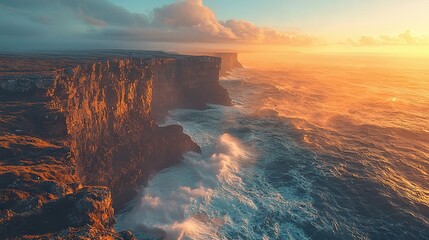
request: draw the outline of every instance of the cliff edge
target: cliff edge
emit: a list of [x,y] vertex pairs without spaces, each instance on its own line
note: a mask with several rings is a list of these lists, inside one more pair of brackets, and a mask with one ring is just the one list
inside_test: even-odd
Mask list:
[[227,76],[230,71],[234,69],[241,68],[243,68],[242,64],[239,62],[238,58],[238,54],[234,52],[217,52],[209,54],[209,55],[221,58],[222,60],[220,71],[220,76]]
[[153,119],[153,115],[163,115],[169,109],[180,107],[202,108],[208,103],[230,105],[231,101],[226,90],[220,86],[218,81],[221,62],[219,57],[178,55],[159,52],[133,51],[94,51],[90,52],[72,52],[12,55],[0,55],[0,236],[10,239],[133,239],[132,234],[128,232],[117,233],[112,229],[115,222],[113,209],[119,209],[135,195],[135,189],[147,180],[151,174],[180,161],[183,153],[189,151],[200,151],[198,146],[185,134],[180,126],[159,127]]

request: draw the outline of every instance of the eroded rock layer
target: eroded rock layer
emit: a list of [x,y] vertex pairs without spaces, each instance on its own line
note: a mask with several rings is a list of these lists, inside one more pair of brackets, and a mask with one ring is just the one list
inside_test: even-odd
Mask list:
[[204,107],[206,103],[231,105],[228,93],[218,83],[221,60],[215,57],[196,57],[168,54],[160,52],[126,51],[99,51],[82,53],[72,52],[50,54],[12,55],[0,55],[0,224],[0,236],[12,239],[16,238],[67,239],[74,238],[122,239],[133,238],[129,232],[116,233],[113,229],[114,220],[113,207],[120,208],[134,196],[136,188],[147,180],[152,173],[178,162],[185,151],[199,151],[199,147],[185,134],[180,126],[158,127],[152,118],[153,112],[160,115],[169,109],[177,107]]

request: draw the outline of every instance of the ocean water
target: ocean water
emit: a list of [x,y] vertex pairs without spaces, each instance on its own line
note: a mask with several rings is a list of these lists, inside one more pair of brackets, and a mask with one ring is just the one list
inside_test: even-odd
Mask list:
[[429,239],[429,62],[422,59],[373,56],[325,55],[310,56],[293,54],[279,57],[253,60],[250,55],[247,68],[233,71],[231,75],[221,80],[221,84],[229,91],[234,103],[233,107],[212,106],[202,111],[181,109],[172,111],[164,124],[180,124],[202,149],[202,154],[188,153],[182,163],[157,173],[130,206],[128,211],[119,215],[117,229],[131,229],[141,239],[387,239]]

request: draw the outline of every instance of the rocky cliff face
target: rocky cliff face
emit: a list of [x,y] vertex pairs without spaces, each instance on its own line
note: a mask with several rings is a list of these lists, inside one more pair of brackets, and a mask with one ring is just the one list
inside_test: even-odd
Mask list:
[[219,85],[219,74],[221,62],[220,58],[201,56],[203,57],[194,57],[186,59],[157,59],[153,60],[151,69],[153,69],[153,111],[155,115],[164,115],[166,110],[180,107],[191,108],[204,108],[207,103],[230,105],[232,104],[227,91]]
[[[185,151],[199,151],[199,147],[185,134],[180,126],[158,127],[152,117],[153,112],[160,114],[174,107],[203,107],[206,103],[231,104],[227,92],[218,83],[220,59],[212,57],[190,57],[154,52],[122,52],[104,52],[0,57],[0,110],[2,114],[0,132],[0,192],[0,235],[11,239],[25,236],[45,238],[76,238],[80,236],[91,238],[112,239],[131,238],[130,233],[117,233],[113,231],[114,218],[112,205],[119,208],[133,197],[137,186],[145,182],[152,173],[178,162]],[[82,186],[104,186],[108,187],[86,187]]]
[[218,57],[222,59],[221,67],[220,70],[220,74],[221,76],[225,76],[228,75],[228,72],[236,68],[243,68],[242,64],[238,61],[238,54],[233,52],[216,52],[218,53],[214,53],[210,54],[210,55]]

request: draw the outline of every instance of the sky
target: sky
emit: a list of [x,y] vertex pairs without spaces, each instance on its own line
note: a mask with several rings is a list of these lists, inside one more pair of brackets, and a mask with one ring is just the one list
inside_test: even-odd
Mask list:
[[[220,20],[239,19],[250,21],[261,26],[266,26],[285,31],[292,29],[299,29],[305,32],[321,35],[328,38],[332,36],[346,38],[360,35],[375,34],[396,34],[410,29],[422,33],[429,33],[428,23],[429,19],[429,1],[425,0],[324,0],[220,0],[205,0],[204,4],[213,10]],[[130,11],[148,13],[154,8],[174,2],[170,0],[147,1],[135,0],[110,0],[110,2],[121,5]]]
[[328,47],[332,48],[369,47],[391,48],[395,46],[408,46],[417,47],[429,45],[429,0],[423,0],[290,0],[70,0],[0,0],[0,50],[15,50],[111,48],[154,49],[168,50],[188,46],[196,47],[201,46],[209,48],[262,48],[268,46],[306,48]]

